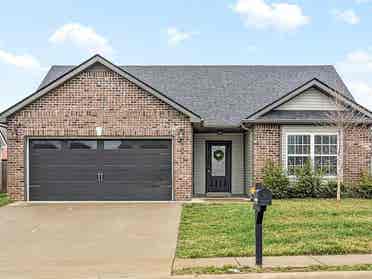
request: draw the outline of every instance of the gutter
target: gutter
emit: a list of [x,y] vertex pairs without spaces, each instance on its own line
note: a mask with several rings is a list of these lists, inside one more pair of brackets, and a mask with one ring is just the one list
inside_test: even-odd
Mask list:
[[[272,124],[270,123],[277,124],[322,124],[320,123],[328,124],[332,124],[332,121],[321,119],[316,120],[316,119],[299,120],[297,119],[277,119],[279,120],[273,119],[264,119],[260,120],[243,120],[241,125],[244,130],[244,124]],[[351,123],[360,124],[372,124],[372,120],[367,120],[369,121],[357,121]]]
[[246,127],[244,123],[246,122],[242,122],[245,120],[243,120],[240,125],[240,126],[243,130],[248,131],[251,129],[247,127]]

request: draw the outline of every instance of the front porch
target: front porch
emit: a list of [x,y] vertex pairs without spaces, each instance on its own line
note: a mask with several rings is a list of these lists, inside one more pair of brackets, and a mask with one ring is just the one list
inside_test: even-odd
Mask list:
[[241,130],[225,132],[221,129],[220,131],[194,132],[193,151],[193,196],[201,198],[237,198],[246,197],[252,182],[252,151],[252,133],[249,131]]

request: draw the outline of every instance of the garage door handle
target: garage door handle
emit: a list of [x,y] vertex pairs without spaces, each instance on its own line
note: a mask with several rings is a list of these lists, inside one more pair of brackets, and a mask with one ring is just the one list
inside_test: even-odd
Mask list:
[[103,172],[98,172],[97,175],[98,184],[101,184],[103,181]]

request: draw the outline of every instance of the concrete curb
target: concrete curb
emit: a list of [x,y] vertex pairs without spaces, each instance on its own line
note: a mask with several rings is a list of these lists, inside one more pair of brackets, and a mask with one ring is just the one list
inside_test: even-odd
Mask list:
[[[264,257],[263,263],[263,267],[304,267],[318,265],[336,266],[341,265],[349,265],[372,264],[372,254],[367,254],[357,255],[350,254],[346,255],[304,256],[288,256],[268,257]],[[222,267],[227,265],[241,267],[255,267],[255,257],[218,257],[216,258],[208,258],[184,259],[176,258],[174,264],[174,270],[178,270],[186,268],[201,267],[208,267],[212,266],[217,267]]]
[[[282,273],[251,273],[235,275],[234,274],[222,275],[201,275],[196,278],[215,279],[223,279],[227,278],[232,279],[368,279],[372,278],[372,271],[351,271],[349,272],[304,272]],[[174,278],[187,279],[195,278],[195,276],[184,275],[182,276],[174,276]]]

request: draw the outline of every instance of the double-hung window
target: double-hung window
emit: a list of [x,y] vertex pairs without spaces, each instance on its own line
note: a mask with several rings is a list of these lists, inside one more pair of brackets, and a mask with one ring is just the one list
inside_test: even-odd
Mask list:
[[288,175],[292,176],[295,175],[295,170],[304,166],[306,162],[311,162],[314,169],[319,170],[326,176],[332,177],[337,175],[337,159],[338,141],[337,134],[307,133],[300,133],[292,134],[286,134],[287,145],[286,148],[286,163]]
[[329,176],[337,176],[337,135],[314,135],[314,165],[315,169],[322,171],[324,175]]
[[287,149],[287,170],[289,175],[295,175],[295,169],[304,166],[306,162],[310,160],[310,146],[311,148],[310,141],[310,135],[288,135],[287,142],[288,142]]

